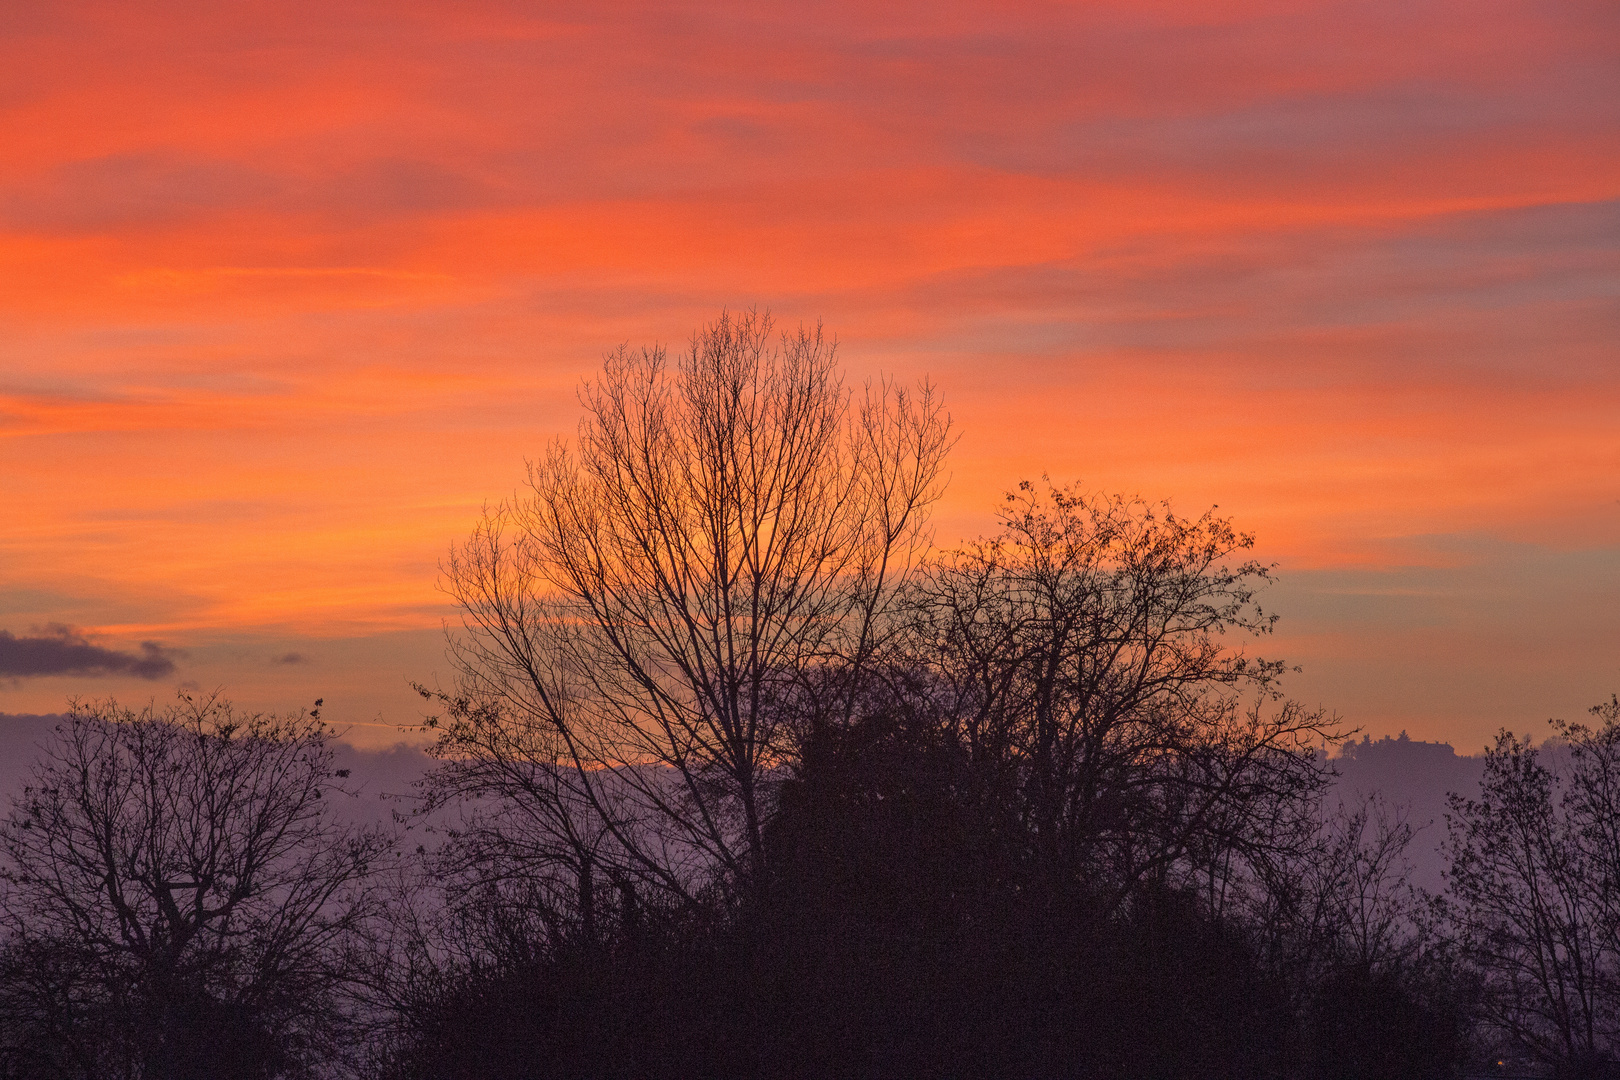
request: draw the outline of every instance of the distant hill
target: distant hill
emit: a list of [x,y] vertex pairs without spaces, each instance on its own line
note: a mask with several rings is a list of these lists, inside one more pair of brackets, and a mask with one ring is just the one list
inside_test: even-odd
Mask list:
[[1418,833],[1410,854],[1417,872],[1415,884],[1436,892],[1443,886],[1439,846],[1445,837],[1446,795],[1453,792],[1476,798],[1484,764],[1481,756],[1458,755],[1450,744],[1410,740],[1404,731],[1398,736],[1347,743],[1331,761],[1340,778],[1337,783],[1340,798],[1348,805],[1357,805],[1366,795],[1379,794],[1392,809],[1404,808],[1406,819]]
[[[1404,732],[1400,736],[1348,743],[1330,760],[1338,774],[1337,794],[1348,805],[1357,805],[1366,794],[1379,793],[1392,808],[1404,806],[1408,821],[1419,831],[1411,855],[1417,870],[1417,884],[1437,892],[1443,885],[1438,847],[1445,835],[1446,794],[1452,791],[1475,797],[1482,768],[1482,758],[1457,754],[1450,744],[1410,740]],[[386,750],[360,750],[346,744],[338,744],[336,765],[351,770],[350,783],[360,792],[357,798],[342,802],[344,815],[363,821],[387,821],[393,811],[408,812],[413,805],[413,782],[426,773],[433,761],[420,749],[402,744]],[[20,793],[35,754],[62,716],[0,713],[0,811],[11,796]]]

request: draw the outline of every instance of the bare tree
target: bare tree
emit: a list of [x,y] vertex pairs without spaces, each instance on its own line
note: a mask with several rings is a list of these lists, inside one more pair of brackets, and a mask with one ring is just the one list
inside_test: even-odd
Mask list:
[[1553,722],[1560,745],[1546,752],[1504,730],[1488,751],[1479,800],[1451,796],[1447,909],[1464,955],[1480,974],[1487,1020],[1524,1050],[1567,1076],[1611,1075],[1620,1044],[1620,812],[1620,705],[1613,700],[1592,710],[1601,726]]
[[1413,869],[1407,854],[1415,834],[1402,808],[1391,808],[1376,796],[1351,809],[1341,805],[1328,822],[1326,856],[1318,865],[1312,893],[1322,899],[1324,928],[1333,933],[1343,960],[1365,970],[1405,960],[1421,943],[1426,924],[1422,916],[1422,897],[1411,883]]
[[[68,1075],[90,1077],[261,1077],[303,1075],[337,1054],[335,1012],[349,949],[374,910],[367,875],[392,846],[386,835],[339,823],[327,811],[342,780],[332,767],[330,732],[314,713],[292,716],[239,715],[217,698],[183,698],[176,707],[131,711],[110,702],[73,706],[0,829],[0,917],[14,969],[5,991],[21,1045],[51,1048],[51,1059]],[[24,1072],[50,1075],[37,1059]]]
[[660,347],[614,352],[580,395],[586,412],[573,448],[559,442],[530,467],[528,494],[492,509],[445,566],[445,586],[463,608],[462,628],[450,644],[462,698],[479,704],[442,724],[440,750],[459,786],[540,805],[527,819],[570,850],[575,865],[614,864],[615,871],[687,897],[715,872],[732,885],[759,871],[770,775],[787,754],[794,722],[850,711],[868,661],[883,644],[892,599],[927,545],[927,511],[940,494],[950,423],[930,385],[913,392],[884,380],[855,395],[842,384],[832,343],[818,326],[776,335],[769,314],[722,314],[673,359]]
[[904,666],[930,670],[950,701],[946,711],[976,760],[1008,763],[1036,858],[1060,888],[1083,882],[1108,909],[1144,880],[1166,879],[1202,866],[1208,883],[1229,878],[1231,858],[1263,859],[1308,839],[1324,774],[1311,746],[1337,734],[1331,716],[1278,699],[1274,687],[1283,665],[1249,657],[1229,640],[1233,634],[1266,634],[1273,622],[1253,601],[1269,570],[1245,556],[1254,540],[1212,514],[1187,520],[1160,506],[1026,483],[1006,498],[1000,534],[937,558],[913,592],[912,634],[903,644]]
[[422,868],[451,908],[485,912],[503,907],[502,918],[523,917],[543,931],[535,936],[554,947],[575,943],[593,946],[601,941],[600,914],[606,905],[597,899],[603,885],[632,887],[638,875],[624,876],[626,862],[612,832],[592,803],[614,807],[614,819],[624,828],[635,812],[620,805],[623,789],[606,776],[582,777],[553,732],[516,718],[499,701],[436,693],[429,695],[441,711],[432,723],[441,736],[439,765],[424,784],[421,814],[439,814],[446,841],[425,856]]
[[1240,899],[1249,906],[1247,922],[1256,928],[1269,962],[1281,969],[1291,969],[1297,983],[1308,985],[1325,970],[1347,967],[1368,974],[1409,964],[1433,937],[1427,897],[1411,883],[1413,869],[1408,854],[1415,833],[1402,807],[1391,807],[1376,795],[1349,806],[1340,802],[1323,814],[1314,841],[1268,867],[1268,875],[1255,879]]

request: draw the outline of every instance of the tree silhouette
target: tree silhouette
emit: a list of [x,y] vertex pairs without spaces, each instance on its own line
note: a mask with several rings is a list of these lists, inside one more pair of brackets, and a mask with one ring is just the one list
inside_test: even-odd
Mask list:
[[368,875],[391,848],[387,836],[335,822],[326,795],[338,790],[327,729],[315,713],[284,717],[239,714],[218,698],[186,699],[166,709],[128,710],[111,702],[74,705],[0,829],[0,917],[7,932],[5,1002],[15,1039],[9,1050],[23,1075],[172,1078],[303,1076],[340,1055],[338,1006],[349,950],[376,909]]
[[1279,700],[1274,685],[1284,665],[1247,656],[1232,637],[1269,632],[1273,621],[1253,601],[1269,569],[1245,557],[1254,540],[1212,513],[1188,520],[1161,506],[1025,483],[1006,499],[998,535],[937,558],[912,591],[912,633],[900,643],[905,666],[929,672],[956,741],[977,760],[1000,763],[1047,884],[1055,894],[1086,892],[1106,914],[1143,882],[1186,882],[1195,871],[1214,892],[1249,864],[1275,859],[1309,842],[1325,772],[1312,747],[1339,736],[1334,716]]
[[1620,1043],[1620,798],[1620,701],[1594,707],[1598,727],[1554,721],[1553,727],[1568,750],[1546,752],[1504,730],[1487,753],[1479,800],[1451,797],[1447,906],[1462,953],[1480,975],[1485,1019],[1512,1043],[1567,1077],[1614,1076]]
[[471,705],[443,719],[440,750],[456,786],[562,808],[515,812],[573,852],[574,860],[688,899],[713,879],[730,888],[761,873],[762,831],[770,810],[768,776],[788,750],[790,728],[808,715],[844,710],[881,638],[891,601],[925,546],[927,510],[939,494],[950,423],[928,385],[914,393],[885,381],[854,395],[842,385],[832,343],[818,326],[776,336],[768,314],[721,315],[672,360],[662,348],[616,351],[581,395],[587,413],[573,447],[555,444],[530,471],[528,496],[494,508],[445,566],[445,585],[462,607],[463,627],[450,646],[460,677],[454,697]]

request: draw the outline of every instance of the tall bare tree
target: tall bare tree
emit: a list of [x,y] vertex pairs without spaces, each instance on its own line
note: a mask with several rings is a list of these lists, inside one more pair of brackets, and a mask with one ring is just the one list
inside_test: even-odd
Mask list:
[[0,923],[11,971],[2,992],[22,1075],[124,1078],[263,1077],[304,1075],[338,1057],[336,1014],[351,946],[375,910],[367,876],[392,845],[386,834],[341,823],[328,810],[343,781],[333,768],[328,729],[316,716],[239,715],[218,699],[184,699],[175,707],[137,712],[108,703],[73,706],[0,829]]
[[[491,510],[445,566],[445,585],[462,607],[462,627],[451,643],[462,698],[479,704],[444,719],[440,749],[451,784],[571,808],[530,818],[573,850],[576,864],[607,866],[688,896],[714,868],[733,884],[760,870],[762,825],[769,810],[768,778],[784,757],[792,723],[851,709],[864,669],[885,639],[892,600],[927,545],[927,512],[941,493],[951,423],[929,384],[912,391],[886,380],[854,393],[841,381],[834,342],[817,325],[777,335],[768,313],[722,314],[673,358],[661,347],[616,350],[580,395],[586,412],[573,447],[559,442],[530,467],[528,493]],[[592,821],[575,831],[573,807],[588,807]]]

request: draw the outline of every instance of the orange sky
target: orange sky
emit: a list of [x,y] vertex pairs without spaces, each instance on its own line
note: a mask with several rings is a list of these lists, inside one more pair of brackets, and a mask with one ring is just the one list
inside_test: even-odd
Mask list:
[[363,738],[385,740],[417,714],[405,683],[440,671],[435,563],[487,500],[511,492],[529,455],[577,420],[574,386],[618,342],[677,341],[726,304],[827,321],[852,374],[933,375],[964,431],[939,527],[945,540],[984,529],[997,491],[1038,473],[1230,512],[1280,565],[1278,653],[1305,665],[1291,690],[1371,729],[1478,745],[1501,723],[1535,731],[1620,687],[1620,9],[1611,0],[1304,3],[542,5],[281,3],[10,4],[0,20],[0,631],[69,623],[112,650],[154,640],[185,651],[169,680],[48,675],[0,682],[0,712],[53,711],[71,694],[167,695],[184,680],[278,709],[320,697]]

